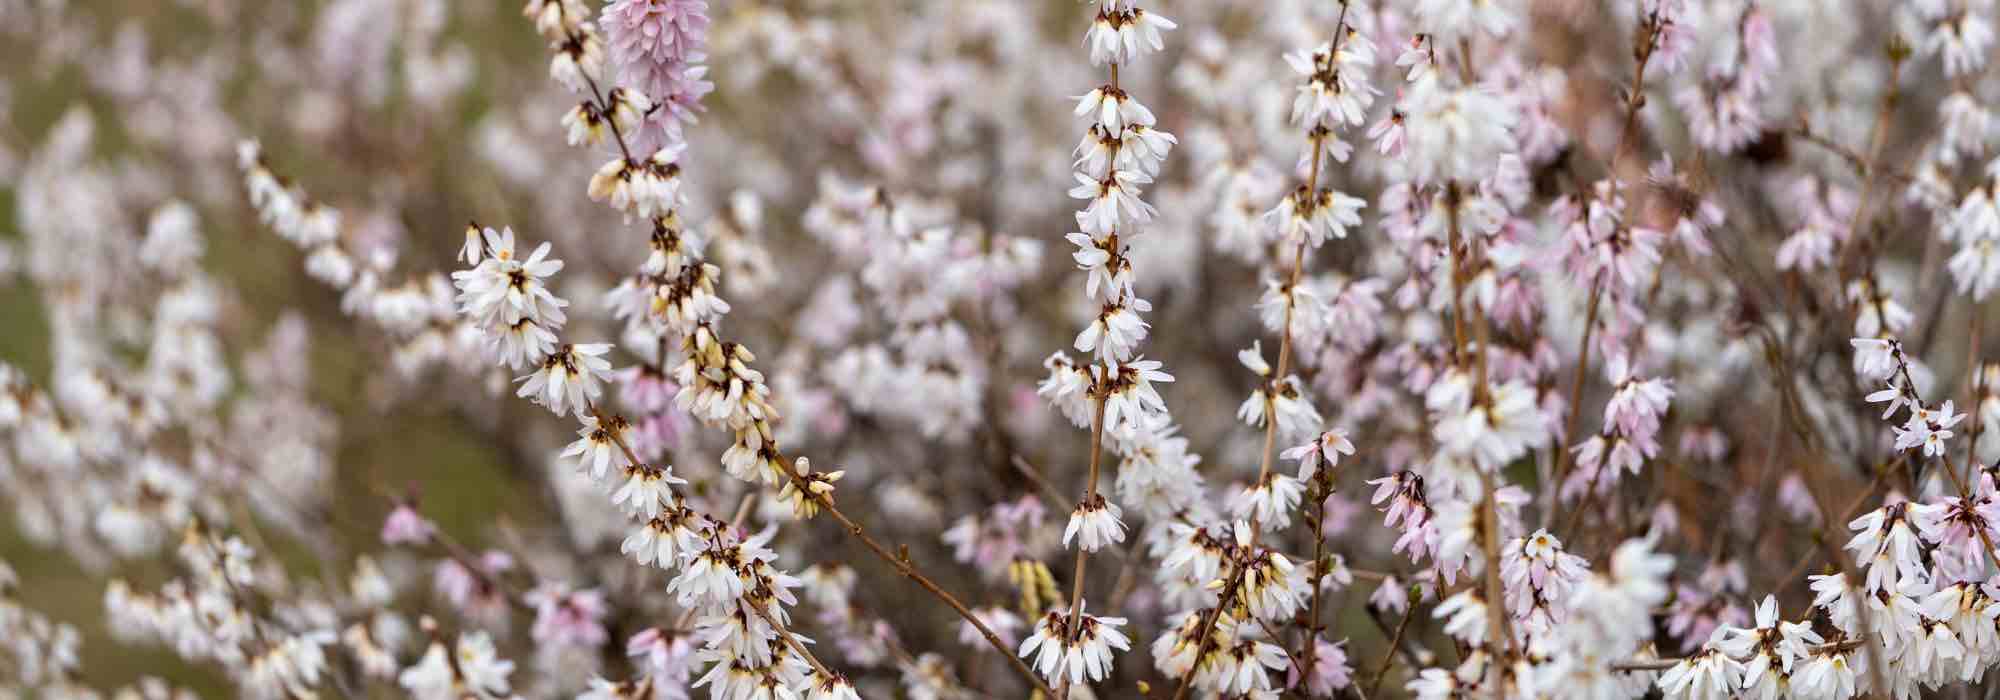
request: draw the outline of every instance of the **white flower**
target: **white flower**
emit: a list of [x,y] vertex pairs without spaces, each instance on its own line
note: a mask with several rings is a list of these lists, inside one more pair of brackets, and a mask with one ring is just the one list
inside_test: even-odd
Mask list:
[[1902,380],[1898,377],[1892,375],[1886,382],[1886,386],[1867,395],[1864,400],[1869,403],[1887,403],[1881,418],[1885,420],[1892,416],[1898,410],[1906,406],[1914,407],[1914,402],[1909,399],[1909,394],[1903,390]]
[[1390,576],[1384,579],[1370,596],[1367,603],[1376,609],[1400,615],[1408,606],[1410,596],[1403,584],[1394,577]]
[[1298,480],[1284,474],[1272,473],[1262,482],[1238,492],[1231,502],[1232,515],[1239,519],[1258,521],[1266,531],[1282,531],[1290,527],[1292,511],[1297,508],[1302,496],[1303,486]]
[[1815,699],[1841,699],[1857,697],[1857,673],[1846,652],[1832,650],[1813,655],[1801,665],[1800,670],[1791,677],[1791,687],[1796,697]]
[[514,667],[513,662],[499,658],[490,638],[483,630],[460,635],[456,650],[457,668],[470,690],[498,697],[506,696],[512,691],[508,678]]
[[861,700],[860,695],[850,682],[843,676],[837,674],[830,676],[824,676],[816,674],[805,696],[805,700]]
[[1322,467],[1330,468],[1339,464],[1340,455],[1354,455],[1356,450],[1343,431],[1337,428],[1322,432],[1318,437],[1306,443],[1288,449],[1281,453],[1281,458],[1299,461],[1298,481],[1311,481]]
[[1981,239],[1964,244],[1947,262],[1947,268],[1954,278],[1959,294],[1970,294],[1976,301],[1984,301],[1996,288],[2000,288],[2000,249],[1992,239]]
[[1111,366],[1107,372],[1111,389],[1110,395],[1105,400],[1105,423],[1106,427],[1123,425],[1136,426],[1149,417],[1165,414],[1167,410],[1164,400],[1153,386],[1154,382],[1174,382],[1175,378],[1161,369],[1162,365],[1159,361],[1140,358]]
[[1437,35],[1431,40],[1451,45],[1458,39],[1480,33],[1496,36],[1507,34],[1514,26],[1514,4],[1495,0],[1418,0],[1415,4],[1415,14],[1420,26]]
[[1219,577],[1224,555],[1222,544],[1213,538],[1203,529],[1185,523],[1175,522],[1169,525],[1167,530],[1170,541],[1166,556],[1161,559],[1162,570],[1183,581],[1196,585],[1205,585]]
[[1923,47],[1926,53],[1935,53],[1941,55],[1946,77],[1952,77],[1975,71],[1983,67],[1995,37],[1993,28],[1982,12],[1965,11],[1959,13],[1954,19],[1941,22],[1925,41]]
[[551,61],[549,77],[573,92],[589,92],[591,83],[601,80],[606,57],[603,43],[594,32],[589,30],[586,25],[573,35],[581,38],[566,40],[560,45]]
[[678,564],[680,553],[700,550],[701,546],[701,534],[686,526],[687,518],[684,513],[670,512],[636,525],[621,544],[621,553],[632,556],[636,562],[642,565],[656,564],[663,569],[670,569]]
[[1017,653],[1024,658],[1033,655],[1035,669],[1051,682],[1060,682],[1066,674],[1070,683],[1096,682],[1109,676],[1113,660],[1112,650],[1126,651],[1130,649],[1129,639],[1118,629],[1127,623],[1125,618],[1101,618],[1081,613],[1073,634],[1066,611],[1052,610],[1038,622],[1032,635],[1022,643]]
[[314,203],[304,209],[295,232],[295,241],[302,248],[323,247],[336,243],[339,237],[340,217],[339,211],[321,204]]
[[1117,151],[1116,167],[1120,170],[1138,170],[1150,176],[1157,175],[1161,165],[1179,141],[1174,134],[1144,125],[1133,124],[1127,126],[1119,139],[1120,146]]
[[1118,32],[1123,49],[1120,63],[1129,63],[1146,54],[1159,52],[1164,46],[1162,33],[1176,29],[1178,25],[1165,17],[1133,6],[1118,27]]
[[1505,601],[1510,612],[1518,618],[1538,627],[1563,621],[1568,611],[1568,603],[1572,592],[1588,573],[1588,563],[1582,558],[1564,551],[1562,542],[1545,530],[1539,530],[1524,538],[1517,538],[1507,543],[1501,553],[1501,575]]
[[[1322,426],[1323,418],[1302,390],[1301,382],[1295,374],[1280,381],[1267,381],[1240,404],[1237,413],[1238,418],[1253,427],[1264,427],[1266,420],[1275,418],[1279,438],[1288,441],[1316,432]],[[1252,356],[1240,356],[1241,360]]]
[[1858,628],[1860,609],[1858,604],[1859,594],[1843,574],[1836,573],[1827,575],[1808,575],[1809,587],[1815,594],[1814,607],[1825,610],[1831,623],[1838,629],[1851,634],[1859,634]]
[[688,483],[673,474],[671,468],[659,469],[636,466],[627,470],[627,479],[612,495],[612,503],[619,506],[629,517],[658,518],[663,509],[670,507],[677,501],[671,487]]
[[677,602],[684,607],[721,607],[732,603],[743,596],[746,589],[745,583],[739,575],[735,562],[739,560],[740,547],[712,542],[708,547],[686,557],[679,575],[670,582],[668,592],[677,594]]
[[[567,143],[571,146],[595,146],[601,144],[607,131],[606,122],[600,115],[594,103],[586,101],[564,113],[560,123],[565,128]],[[477,263],[477,258],[473,257],[467,263]]]
[[1083,210],[1076,212],[1075,219],[1080,229],[1094,238],[1107,237],[1115,233],[1134,234],[1137,228],[1152,221],[1157,212],[1153,206],[1141,199],[1141,185],[1152,182],[1152,177],[1140,171],[1117,170],[1111,176],[1100,181],[1083,173],[1073,173],[1078,183],[1068,192],[1072,198],[1089,201]]
[[1857,532],[1844,547],[1855,553],[1857,564],[1867,571],[1867,589],[1872,592],[1893,588],[1898,580],[1927,576],[1927,568],[1920,558],[1921,542],[1910,516],[1926,515],[1927,506],[1900,503],[1876,509],[1854,519],[1847,526]]
[[1494,387],[1486,403],[1469,403],[1461,412],[1446,415],[1434,428],[1433,434],[1448,452],[1472,459],[1484,470],[1496,470],[1534,448],[1542,447],[1548,442],[1549,434],[1532,389],[1516,380]]
[[1063,533],[1063,544],[1068,547],[1073,538],[1077,538],[1083,551],[1094,552],[1106,546],[1122,542],[1124,538],[1124,525],[1120,519],[1121,511],[1117,505],[1109,503],[1099,494],[1077,505]]
[[349,286],[355,278],[356,266],[352,258],[343,250],[336,245],[329,244],[315,247],[306,259],[306,271],[310,277],[334,287],[343,289]]
[[288,637],[251,659],[244,682],[247,695],[264,697],[311,696],[327,666],[323,645],[331,640],[331,633],[312,633]]
[[[1090,179],[1100,180],[1108,176],[1115,165],[1120,164],[1122,145],[1118,138],[1104,133],[1102,129],[1092,124],[1088,129],[1083,138],[1073,152],[1074,159],[1073,166],[1077,174],[1083,175]],[[1151,171],[1146,171],[1147,176],[1155,174]]]
[[619,453],[617,442],[628,439],[629,426],[623,418],[615,417],[607,424],[600,424],[597,417],[579,413],[582,425],[577,432],[579,438],[567,446],[560,456],[565,459],[576,458],[578,471],[588,473],[594,481],[603,479]]
[[1854,338],[1849,341],[1855,351],[1854,365],[1856,374],[1863,379],[1877,381],[1886,379],[1898,369],[1901,353],[1900,344],[1895,339],[1861,338]]
[[1741,687],[1749,691],[1748,695],[1761,698],[1775,698],[1780,696],[1781,687],[1797,662],[1808,654],[1808,645],[1822,643],[1822,638],[1811,630],[1809,624],[1784,622],[1779,619],[1775,597],[1766,596],[1755,610],[1756,627],[1747,629],[1722,624],[1717,631],[1718,639],[1711,645],[1718,651],[1737,660],[1749,659],[1743,670]]
[[[1294,565],[1283,553],[1265,552],[1260,557],[1248,564],[1240,585],[1240,595],[1249,613],[1257,619],[1273,622],[1290,619],[1302,606],[1313,589],[1313,582],[1309,581],[1305,569]],[[1250,529],[1248,524],[1239,521],[1235,526],[1239,546],[1247,548]]]
[[558,339],[555,333],[532,319],[523,318],[514,324],[487,332],[483,339],[490,355],[496,357],[500,363],[512,370],[518,371],[551,354],[554,350]]
[[399,684],[420,700],[459,700],[467,696],[479,698],[504,698],[512,692],[509,679],[514,667],[514,663],[498,657],[490,637],[484,632],[468,632],[459,637],[453,656],[448,658],[443,643],[433,642],[422,659],[399,675]]
[[[1037,385],[1037,395],[1049,400],[1070,422],[1078,427],[1088,427],[1094,415],[1095,407],[1090,393],[1093,383],[1091,370],[1076,365],[1066,354],[1059,351],[1044,359],[1043,366],[1050,374]],[[1110,410],[1107,405],[1107,417]]]
[[613,124],[620,130],[626,133],[633,133],[638,129],[641,119],[655,107],[648,96],[637,90],[626,87],[614,87],[607,93],[606,98],[609,103],[609,116]]
[[1349,227],[1359,227],[1362,223],[1360,212],[1366,205],[1366,200],[1327,188],[1321,188],[1312,209],[1308,233],[1315,247],[1327,238],[1346,238]]
[[1197,670],[1194,680],[1196,687],[1230,697],[1273,697],[1271,673],[1287,669],[1290,659],[1283,647],[1261,640],[1241,639],[1235,643],[1213,652]]
[[1652,609],[1666,600],[1670,591],[1666,579],[1674,567],[1673,557],[1653,552],[1653,542],[1648,539],[1631,539],[1621,544],[1613,553],[1609,572],[1592,574],[1579,586],[1570,603],[1571,616],[1563,628],[1572,640],[1606,650],[1608,655],[1633,653],[1641,641],[1652,637]]
[[1469,645],[1476,647],[1485,643],[1488,626],[1487,604],[1478,593],[1478,586],[1465,589],[1443,601],[1433,613],[1433,617],[1446,620],[1443,630],[1447,634]]
[[[1494,172],[1501,156],[1516,149],[1511,129],[1518,117],[1512,105],[1481,87],[1446,87],[1439,79],[1427,79],[1415,82],[1403,103],[1405,162],[1409,163],[1417,181],[1431,183],[1453,182],[1470,183],[1482,181]],[[1499,4],[1481,0],[1478,4],[1489,5]]]
[[1149,53],[1156,53],[1165,47],[1162,32],[1175,29],[1178,25],[1163,17],[1149,13],[1141,8],[1134,7],[1129,9],[1107,9],[1100,12],[1086,34],[1084,45],[1089,48],[1092,65],[1128,64]]
[[1615,425],[1623,435],[1637,439],[1646,439],[1657,433],[1659,424],[1667,409],[1673,394],[1669,380],[1655,378],[1642,380],[1637,377],[1623,354],[1614,354],[1607,366],[1615,390],[1611,398],[1607,400],[1604,412],[1604,424],[1608,432]]
[[1106,133],[1119,134],[1128,123],[1152,127],[1156,119],[1150,110],[1118,88],[1110,86],[1103,86],[1077,98],[1078,104],[1074,111],[1076,116],[1092,118]]
[[592,176],[587,189],[588,196],[628,215],[648,219],[668,214],[681,205],[679,166],[675,161],[686,146],[682,144],[662,148],[644,162],[629,160],[621,155],[607,162]]
[[1119,36],[1118,25],[1122,20],[1122,15],[1101,11],[1085,34],[1084,45],[1089,48],[1090,60],[1093,65],[1104,65],[1108,63],[1122,63],[1124,58],[1122,41]]
[[1420,700],[1445,700],[1471,696],[1470,692],[1461,692],[1461,682],[1455,674],[1445,669],[1432,667],[1424,669],[1415,677],[1406,683],[1406,687],[1412,695]]
[[403,670],[398,677],[399,684],[418,700],[456,700],[454,689],[456,682],[445,648],[441,643],[433,642],[419,662]]
[[1131,358],[1139,344],[1146,340],[1148,325],[1139,314],[1152,310],[1150,304],[1142,299],[1132,297],[1127,302],[1108,304],[1094,321],[1077,335],[1073,347],[1082,352],[1096,352],[1107,364]]
[[1964,419],[1965,415],[1954,412],[1954,403],[1948,399],[1939,409],[1934,410],[1922,408],[1913,409],[1905,425],[1895,430],[1895,449],[1904,450],[1921,447],[1925,457],[1941,456],[1945,448],[1945,442],[1954,436],[1954,432],[1949,429]]
[[[999,638],[1011,644],[1016,638],[1018,630],[1024,625],[1023,621],[1008,608],[995,606],[973,610],[973,615]],[[978,652],[983,653],[993,651],[983,634],[967,620],[959,625],[958,641]]]
[[1336,53],[1329,42],[1314,49],[1288,53],[1283,58],[1306,81],[1298,86],[1291,113],[1292,121],[1297,124],[1336,128],[1341,125],[1359,125],[1364,121],[1366,112],[1378,91],[1368,84],[1366,70],[1373,65],[1373,49],[1359,33],[1351,33],[1343,39],[1352,39]]
[[803,658],[794,653],[786,646],[779,646],[774,658],[767,663],[761,663],[719,650],[711,650],[703,652],[704,660],[713,662],[706,673],[689,687],[710,686],[710,698],[736,700],[794,700],[799,697],[797,689],[806,688],[813,669]]
[[554,353],[542,359],[539,370],[516,380],[524,383],[517,391],[517,396],[528,398],[548,408],[558,416],[564,416],[572,408],[581,412],[602,394],[602,384],[611,379],[611,364],[601,356],[609,352],[611,345],[607,343],[565,344]]
[[[1993,181],[1970,189],[1957,208],[1950,213],[1940,234],[1946,239],[1964,244],[1985,240],[2000,240],[2000,188]],[[1999,169],[1993,164],[1988,164],[1989,175]]]
[[1271,377],[1272,369],[1268,362],[1264,359],[1261,353],[1261,340],[1254,340],[1252,348],[1238,350],[1237,358],[1242,365],[1261,377]]
[[1086,271],[1086,297],[1098,298],[1101,290],[1106,299],[1124,298],[1133,294],[1133,279],[1129,258],[1124,257],[1121,251],[1114,251],[1109,248],[1116,242],[1109,238],[1096,238],[1081,232],[1072,232],[1065,238],[1079,248],[1072,256],[1080,270]]
[[531,0],[522,12],[533,21],[539,34],[548,40],[559,41],[578,31],[589,15],[579,0]]
[[[1678,700],[1729,700],[1737,688],[1743,671],[1742,663],[1713,648],[1713,637],[1710,646],[1676,664],[1661,675],[1657,684],[1666,697]],[[1717,638],[1724,632],[1719,627],[1715,633]]]
[[1978,584],[1967,582],[1944,587],[1927,597],[1923,604],[1923,613],[1925,617],[1948,625],[1958,641],[1963,645],[1966,662],[1961,681],[1972,681],[1975,677],[1976,670],[1991,663],[2000,652],[2000,634],[1992,623],[1992,617],[2000,614],[1995,602]]
[[[199,222],[194,208],[184,202],[173,201],[155,211],[148,222],[145,237],[139,247],[139,259],[149,267],[171,273],[183,272],[197,263],[203,252],[205,245],[198,228]],[[0,262],[0,271],[4,271],[5,264]]]
[[563,268],[563,261],[547,258],[551,245],[545,241],[524,261],[516,259],[514,252],[514,235],[510,228],[499,232],[489,228],[482,233],[489,255],[470,270],[454,271],[451,276],[454,285],[459,291],[456,300],[460,311],[479,325],[491,329],[513,326],[525,319],[550,329],[559,329],[566,320],[562,308],[568,305],[548,290],[545,280]]
[[1264,215],[1264,220],[1277,239],[1291,245],[1306,242],[1316,249],[1325,243],[1326,238],[1345,238],[1350,227],[1358,227],[1361,223],[1360,211],[1366,206],[1365,200],[1332,190],[1323,188],[1316,193],[1310,193],[1302,185]]

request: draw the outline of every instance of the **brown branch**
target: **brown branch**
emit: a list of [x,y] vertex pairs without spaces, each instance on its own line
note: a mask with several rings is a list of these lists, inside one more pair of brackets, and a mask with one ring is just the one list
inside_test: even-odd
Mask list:
[[[1078,505],[1079,510],[1087,509],[1097,496],[1097,484],[1099,475],[1106,407],[1106,398],[1100,394],[1096,399],[1091,431],[1091,443],[1085,493]],[[1089,551],[1079,540],[1077,546],[1071,592],[1071,600],[1065,646],[1073,646],[1081,632],[1081,619],[1084,602],[1083,598]],[[1070,675],[1065,675],[1055,695],[1056,700],[1067,700],[1071,686]]]
[[1373,680],[1370,685],[1368,694],[1373,695],[1379,691],[1382,682],[1393,665],[1394,658],[1399,653],[1404,635],[1412,619],[1416,614],[1416,601],[1407,599],[1407,591],[1404,591],[1406,608],[1404,616],[1389,639],[1389,644],[1383,659],[1378,666]]

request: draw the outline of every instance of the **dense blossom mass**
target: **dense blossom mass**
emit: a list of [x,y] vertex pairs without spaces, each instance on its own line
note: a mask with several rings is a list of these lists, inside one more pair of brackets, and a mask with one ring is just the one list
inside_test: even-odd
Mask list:
[[1200,698],[1979,698],[2000,684],[2000,438],[2000,365],[1986,362],[1986,303],[2000,284],[2000,124],[1991,111],[1994,0],[1421,0],[820,2],[808,0],[528,0],[519,13],[442,0],[180,1],[142,12],[100,0],[0,0],[0,353],[0,697],[729,700]]

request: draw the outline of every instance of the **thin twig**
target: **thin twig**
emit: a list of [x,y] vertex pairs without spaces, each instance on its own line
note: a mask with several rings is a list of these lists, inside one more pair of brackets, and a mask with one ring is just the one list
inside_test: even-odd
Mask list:
[[1394,658],[1399,652],[1404,634],[1416,612],[1416,601],[1406,599],[1406,608],[1405,613],[1389,640],[1389,644],[1382,660],[1378,665],[1374,678],[1370,685],[1368,695],[1375,695],[1379,690],[1382,682],[1393,665]]
[[[1091,433],[1091,442],[1085,493],[1078,505],[1079,510],[1090,507],[1097,495],[1097,486],[1102,448],[1106,400],[1101,394],[1096,397]],[[1073,646],[1081,632],[1081,619],[1084,602],[1084,590],[1087,570],[1086,566],[1090,550],[1078,542],[1072,582],[1070,610],[1068,616],[1069,623],[1066,632],[1066,646]],[[1070,675],[1065,675],[1057,690],[1056,700],[1067,700],[1071,686]]]
[[1583,331],[1578,342],[1579,363],[1573,375],[1562,433],[1557,445],[1556,462],[1548,493],[1551,497],[1544,513],[1543,522],[1544,527],[1549,525],[1560,497],[1562,481],[1566,478],[1570,459],[1570,449],[1580,411],[1583,385],[1589,375],[1590,357],[1590,343],[1596,324],[1603,292],[1604,275],[1601,271],[1594,279]]

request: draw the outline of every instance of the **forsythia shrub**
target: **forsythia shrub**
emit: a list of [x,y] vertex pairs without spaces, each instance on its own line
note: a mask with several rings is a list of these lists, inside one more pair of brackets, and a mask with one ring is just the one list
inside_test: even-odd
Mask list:
[[[0,371],[0,483],[16,559],[0,569],[0,697],[190,697],[200,690],[251,697],[890,698],[1849,698],[1991,693],[2000,652],[2000,435],[2000,365],[1983,361],[1985,301],[2000,283],[2000,137],[1991,111],[1994,1],[1610,0],[1047,0],[530,0],[518,18],[480,3],[0,0],[0,184],[13,229],[0,244],[15,322]],[[48,607],[54,561],[82,570],[100,614]],[[163,650],[178,666],[120,668],[119,648]],[[492,448],[444,459],[427,450],[450,439]]]

